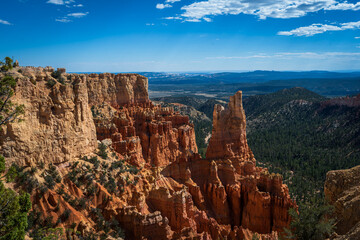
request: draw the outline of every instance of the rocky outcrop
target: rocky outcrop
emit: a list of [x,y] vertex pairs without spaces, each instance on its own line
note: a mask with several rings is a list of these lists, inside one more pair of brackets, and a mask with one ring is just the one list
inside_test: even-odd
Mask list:
[[[233,227],[240,227],[259,233],[268,234],[274,231],[281,231],[291,222],[288,213],[288,208],[296,208],[296,204],[290,198],[287,186],[283,184],[281,176],[269,174],[266,169],[255,167],[255,162],[243,162],[237,158],[213,161],[203,160],[198,157],[188,159],[184,158],[183,159],[171,164],[163,170],[162,175],[168,176],[185,185],[192,196],[193,202],[195,209],[206,210],[207,216],[212,218],[220,225],[230,225]],[[224,235],[218,235],[223,237],[231,235],[231,231]],[[216,231],[216,229],[212,229],[208,232]],[[248,171],[251,167],[253,171]]]
[[86,75],[87,80],[87,84],[89,96],[89,103],[91,106],[100,104],[106,102],[113,106],[117,105],[122,106],[127,104],[131,104],[144,103],[149,102],[148,91],[148,81],[146,77],[136,74],[116,74],[105,73],[101,74],[90,74]]
[[[19,79],[15,98],[16,102],[26,106],[25,122],[9,124],[1,136],[2,144],[1,152],[13,162],[32,167],[40,162],[53,163],[62,176],[55,188],[41,192],[37,189],[32,191],[33,207],[43,213],[43,218],[53,217],[53,225],[68,228],[72,220],[76,225],[76,230],[84,234],[92,232],[104,233],[104,227],[118,224],[125,230],[127,239],[251,239],[256,231],[261,239],[277,239],[278,233],[291,222],[287,209],[296,207],[296,203],[290,198],[287,186],[282,183],[282,176],[269,174],[267,170],[256,166],[256,161],[247,143],[245,114],[242,105],[242,95],[240,91],[231,97],[228,109],[217,105],[214,111],[213,132],[207,152],[207,158],[203,159],[197,154],[194,127],[187,116],[180,115],[171,108],[154,105],[148,98],[146,78],[136,74],[71,74],[51,68],[23,68],[23,74],[13,72],[14,76]],[[41,169],[36,175],[40,185],[56,170]],[[68,219],[60,221],[65,210],[68,209]],[[98,139],[103,149],[101,154],[96,149]],[[116,233],[115,226],[108,234]]]
[[360,105],[360,94],[358,94],[358,95],[350,97],[348,96],[339,98],[335,98],[325,101],[321,103],[321,108],[324,108],[328,106],[340,106],[355,107],[359,107]]
[[17,73],[13,74],[17,81],[16,92],[13,101],[19,104],[23,104],[25,108],[25,113],[22,117],[23,121],[19,123],[11,123],[4,127],[0,137],[1,148],[0,152],[8,159],[8,163],[15,162],[22,165],[34,166],[40,162],[49,163],[59,163],[68,161],[87,153],[92,152],[97,148],[96,131],[89,105],[89,100],[85,76],[78,75],[74,77],[72,84],[57,84],[49,88],[50,81],[56,81],[52,78],[51,73],[39,68],[31,69],[32,68],[23,70],[24,75]]
[[106,105],[99,107],[93,108],[99,141],[111,137],[115,150],[122,155],[130,157],[130,162],[137,166],[142,166],[145,164],[157,166],[165,166],[174,161],[181,154],[185,152],[191,152],[196,153],[197,149],[193,125],[189,123],[189,118],[176,113],[170,108],[163,108],[160,106],[155,106],[149,102],[147,103],[131,105],[124,107],[113,107]]
[[246,133],[246,121],[245,114],[242,103],[242,92],[238,91],[235,95],[230,97],[230,101],[226,110],[223,106],[216,104],[214,108],[213,117],[213,125],[212,136],[209,143],[206,154],[206,159],[220,159],[226,157],[232,157],[237,156],[243,158],[249,159],[253,156],[251,151],[247,144]]
[[339,170],[327,172],[326,179],[324,190],[326,199],[335,207],[335,211],[334,215],[337,221],[336,224],[336,232],[340,235],[339,239],[358,239],[358,233],[360,233],[360,165],[351,169],[345,170]]

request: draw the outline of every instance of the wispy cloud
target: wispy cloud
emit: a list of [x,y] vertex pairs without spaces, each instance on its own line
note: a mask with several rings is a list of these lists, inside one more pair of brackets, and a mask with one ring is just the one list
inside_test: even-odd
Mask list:
[[352,29],[359,29],[360,27],[360,21],[356,22],[354,22],[342,23],[337,25],[319,24],[313,24],[309,26],[301,27],[294,29],[290,31],[282,31],[278,32],[278,35],[291,36],[311,36],[329,31],[342,31]]
[[10,22],[3,20],[0,19],[0,24],[8,25],[12,25]]
[[63,5],[66,3],[62,0],[50,0],[48,1],[47,2],[47,3],[59,5]]
[[81,12],[76,12],[78,13],[71,13],[67,14],[68,17],[81,18],[89,14],[89,12],[83,12],[85,13]]
[[355,37],[355,39],[360,39],[360,37]]
[[90,13],[88,12],[79,12],[75,13],[70,13],[63,17],[57,18],[56,17],[55,21],[63,23],[67,23],[72,22],[74,18],[80,18],[84,17]]
[[55,21],[64,23],[73,22],[71,20],[66,17],[62,17],[64,18],[59,18],[55,19]]
[[207,0],[205,1],[199,1],[182,7],[183,12],[182,16],[190,21],[194,21],[194,19],[203,19],[207,17],[219,15],[226,15],[230,14],[232,15],[245,14],[258,16],[260,19],[273,18],[295,18],[304,16],[308,13],[315,12],[322,10],[353,10],[355,11],[360,10],[360,2],[355,3],[341,2],[337,0],[273,0],[269,1],[265,0]]
[[182,18],[177,16],[173,17],[165,17],[162,19],[171,20],[182,20]]
[[164,2],[168,3],[172,3],[179,2],[182,0],[167,0]]
[[58,5],[62,5],[74,3],[76,1],[74,0],[48,0],[47,3]]

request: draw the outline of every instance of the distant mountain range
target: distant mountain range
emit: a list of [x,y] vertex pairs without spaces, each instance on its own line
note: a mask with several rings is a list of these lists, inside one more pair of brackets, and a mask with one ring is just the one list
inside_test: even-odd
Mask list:
[[349,72],[345,73],[321,71],[295,72],[258,71],[252,72],[236,73],[230,72],[207,74],[183,73],[139,73],[148,77],[149,81],[149,93],[152,98],[167,96],[179,97],[186,96],[200,96],[218,98],[226,100],[231,95],[238,90],[244,91],[244,96],[248,96],[272,93],[285,88],[302,87],[324,96],[333,97],[351,95],[357,95],[360,91],[360,72]]
[[251,72],[242,72],[238,73],[234,72],[208,73],[179,73],[145,72],[138,73],[145,76],[149,79],[150,84],[167,84],[174,83],[180,84],[195,83],[197,84],[202,83],[244,83],[260,83],[273,80],[307,79],[330,79],[349,78],[360,77],[360,72],[341,72],[319,71],[305,71],[301,72],[281,71],[255,71]]

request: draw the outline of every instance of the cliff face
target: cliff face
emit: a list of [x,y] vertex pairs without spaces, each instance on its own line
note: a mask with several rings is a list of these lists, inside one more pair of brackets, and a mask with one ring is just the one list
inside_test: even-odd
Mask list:
[[88,93],[89,97],[89,103],[91,106],[106,102],[114,106],[119,105],[143,103],[149,102],[148,91],[148,83],[147,78],[137,74],[116,74],[105,73],[101,74],[89,74],[86,76],[87,80]]
[[338,237],[340,239],[357,239],[360,235],[360,165],[351,169],[345,170],[341,170],[331,171],[327,173],[324,191],[326,199],[335,207],[335,216],[337,221],[336,226],[336,231],[339,235],[343,235]]
[[[61,73],[62,85],[51,76],[53,68],[23,68],[23,74],[12,73],[18,80],[15,101],[26,105],[24,122],[9,124],[1,136],[2,142],[1,152],[12,162],[32,167],[40,162],[56,165],[38,171],[28,182],[35,186],[31,191],[33,202],[33,209],[41,212],[43,220],[51,217],[53,225],[67,228],[75,222],[75,230],[84,235],[101,231],[105,221],[110,226],[117,222],[125,231],[127,239],[251,239],[255,231],[263,239],[277,239],[278,233],[291,222],[287,210],[297,205],[290,198],[287,186],[283,184],[281,176],[268,173],[267,169],[256,167],[256,161],[246,141],[246,124],[240,91],[231,97],[228,108],[215,107],[213,133],[207,153],[207,159],[202,159],[197,152],[194,129],[187,116],[183,116],[172,109],[154,105],[148,98],[146,78],[135,74],[96,74],[82,75]],[[49,186],[47,175],[53,176],[57,171],[61,177],[48,191],[43,185]],[[96,150],[98,139],[107,150]],[[68,218],[64,219],[64,210],[69,208]],[[56,82],[52,87],[47,84],[51,80]],[[108,234],[116,234],[115,227]]]
[[96,132],[89,105],[86,78],[78,75],[74,77],[72,84],[57,84],[50,89],[47,85],[47,80],[52,79],[51,72],[41,69],[28,69],[24,70],[23,75],[18,73],[13,73],[14,77],[18,79],[15,94],[13,101],[25,105],[25,114],[21,123],[9,124],[5,127],[3,132],[0,137],[1,147],[1,153],[8,159],[8,163],[15,162],[21,165],[29,165],[33,166],[41,162],[48,163],[59,163],[67,161],[84,154],[94,151],[97,147]]

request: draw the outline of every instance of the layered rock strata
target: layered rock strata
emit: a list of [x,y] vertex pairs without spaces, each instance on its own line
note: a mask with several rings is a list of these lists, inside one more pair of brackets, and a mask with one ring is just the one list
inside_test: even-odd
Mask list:
[[[231,97],[227,109],[215,105],[213,134],[206,155],[208,159],[202,159],[197,152],[194,129],[187,116],[183,116],[172,109],[154,105],[148,98],[146,78],[136,74],[67,74],[63,69],[58,79],[54,79],[54,68],[22,68],[22,73],[10,72],[18,81],[14,101],[26,106],[24,122],[8,124],[1,137],[2,144],[1,151],[9,160],[27,166],[34,166],[41,162],[53,164],[62,177],[52,190],[41,192],[38,188],[32,189],[33,208],[41,212],[44,220],[51,216],[54,225],[66,228],[75,223],[75,230],[84,235],[95,232],[104,233],[100,227],[103,221],[118,222],[125,231],[127,239],[250,239],[256,231],[261,239],[276,239],[283,228],[289,225],[288,209],[297,205],[290,197],[287,186],[283,184],[281,176],[268,173],[267,169],[256,167],[256,161],[246,141],[246,123],[240,91]],[[41,169],[36,175],[38,186],[46,182],[46,176],[53,174],[54,170]],[[107,150],[96,150],[98,139]],[[66,208],[70,211],[68,218],[62,220]],[[116,233],[113,228],[108,234]],[[95,152],[101,157],[94,156]]]
[[97,146],[96,130],[92,115],[90,110],[86,78],[85,76],[79,75],[74,76],[71,84],[56,84],[49,89],[49,81],[53,79],[50,72],[43,69],[25,69],[22,74],[16,72],[12,74],[17,80],[17,84],[15,94],[13,101],[19,104],[23,104],[25,108],[25,114],[21,117],[23,121],[15,124],[9,124],[4,127],[0,136],[1,152],[7,159],[8,163],[16,162],[21,165],[35,166],[41,162],[46,163],[59,163],[69,161],[77,157],[95,150]]
[[208,147],[206,154],[206,159],[220,159],[226,157],[239,157],[243,159],[249,159],[253,158],[253,154],[247,144],[246,133],[246,119],[245,114],[242,103],[242,92],[238,91],[235,95],[230,97],[230,101],[228,107],[226,109],[221,105],[216,104],[214,108],[213,117],[213,124],[212,135]]
[[334,216],[336,219],[336,226],[335,231],[339,235],[337,239],[345,239],[354,240],[359,239],[360,233],[360,166],[353,167],[355,168],[344,170],[337,170],[328,172],[326,176],[324,191],[326,199],[335,207],[335,211]]

